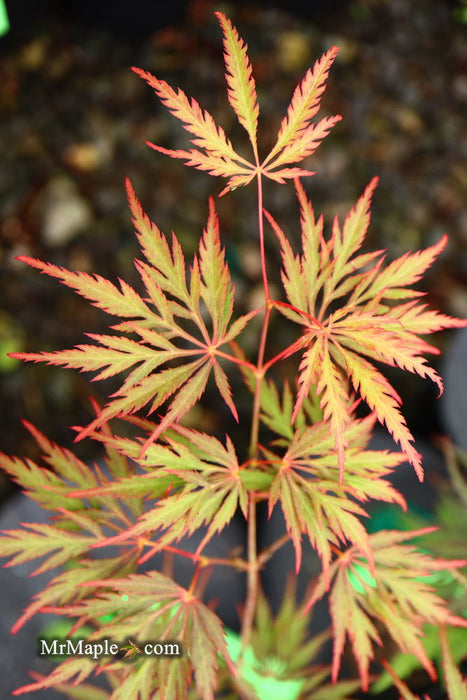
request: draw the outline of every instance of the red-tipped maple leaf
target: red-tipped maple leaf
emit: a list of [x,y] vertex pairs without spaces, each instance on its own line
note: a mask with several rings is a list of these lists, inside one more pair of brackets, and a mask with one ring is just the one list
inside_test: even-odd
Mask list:
[[[426,528],[412,532],[382,531],[369,537],[374,563],[371,577],[368,571],[368,560],[362,547],[356,544],[338,556],[331,566],[329,572],[331,583],[329,596],[334,638],[333,669],[333,680],[337,678],[346,637],[350,639],[354,656],[357,662],[364,691],[368,688],[370,663],[374,656],[373,646],[381,644],[381,637],[376,622],[382,623],[402,652],[414,654],[421,664],[431,676],[435,677],[435,671],[422,643],[424,634],[423,625],[429,623],[437,626],[445,624],[467,627],[467,620],[453,615],[425,578],[435,571],[451,569],[465,565],[467,561],[435,559],[411,545],[402,544],[407,540],[429,533],[437,528]],[[326,593],[329,586],[329,580],[324,571],[320,576],[308,603],[309,608]]]
[[342,118],[338,115],[324,118],[317,123],[311,123],[318,111],[330,68],[338,52],[337,47],[333,47],[320,58],[296,88],[286,115],[283,120],[274,146],[262,162],[258,155],[257,128],[259,111],[255,84],[245,42],[240,37],[230,21],[220,12],[216,12],[223,34],[228,98],[240,123],[247,131],[253,151],[253,158],[251,162],[236,152],[221,127],[216,124],[212,116],[193,99],[189,99],[181,89],[175,90],[164,81],[139,68],[132,69],[153,88],[161,100],[180,121],[185,129],[193,135],[192,143],[198,147],[188,150],[172,150],[151,143],[147,145],[174,158],[183,159],[186,164],[208,172],[212,175],[228,178],[227,186],[222,193],[247,184],[256,176],[261,174],[281,184],[288,179],[315,173],[296,167],[288,167],[311,155],[336,123]]
[[382,251],[359,254],[369,223],[371,198],[377,182],[375,177],[347,216],[342,229],[336,217],[329,240],[324,239],[322,216],[317,220],[300,182],[295,182],[301,210],[302,254],[295,255],[287,238],[275,220],[267,213],[268,218],[280,242],[283,262],[282,279],[288,303],[277,302],[276,306],[285,315],[303,326],[303,335],[291,349],[296,351],[304,348],[299,370],[299,388],[292,417],[293,421],[312,386],[317,388],[324,417],[331,427],[339,460],[341,482],[343,477],[347,444],[345,432],[351,420],[347,407],[349,396],[346,379],[397,441],[422,481],[423,475],[420,456],[413,445],[413,438],[400,411],[401,401],[397,393],[373,361],[399,367],[435,381],[441,393],[443,383],[434,369],[427,365],[424,353],[439,353],[437,349],[419,336],[446,328],[466,326],[467,322],[428,310],[425,305],[416,302],[421,293],[407,287],[416,283],[445,247],[448,240],[445,236],[436,244],[421,252],[407,253],[384,268]]
[[[151,481],[145,481],[153,476],[156,481],[169,476],[172,480],[172,491],[152,504],[133,526],[112,537],[102,539],[101,543],[95,543],[92,547],[100,547],[119,542],[138,542],[141,537],[157,532],[157,537],[150,546],[150,553],[156,552],[205,526],[206,532],[197,549],[198,555],[205,545],[231,521],[239,507],[247,518],[247,491],[240,477],[240,468],[232,442],[227,438],[225,447],[216,437],[177,425],[177,430],[163,436],[169,445],[151,444],[146,450],[144,456],[138,457],[139,447],[138,442],[121,438],[111,438],[110,443],[123,454],[140,462],[149,472],[134,485],[142,495],[151,496]],[[124,497],[133,493],[128,491],[129,479],[123,479],[115,482],[113,486],[76,492],[72,495],[88,498],[98,495],[112,494]],[[100,436],[105,443],[108,439],[104,436]]]
[[122,660],[109,658],[96,661],[79,657],[69,659],[54,669],[50,675],[16,690],[15,695],[60,685],[76,677],[75,684],[85,679],[96,669],[103,667],[111,674],[114,669],[119,672],[119,687],[111,695],[116,700],[125,700],[129,698],[157,697],[159,690],[163,689],[164,697],[187,698],[187,690],[194,682],[198,695],[205,700],[213,700],[217,682],[216,673],[220,657],[232,668],[221,623],[215,614],[189,592],[161,573],[154,571],[147,574],[97,580],[82,585],[98,590],[95,595],[73,605],[63,606],[58,609],[71,617],[79,618],[81,624],[108,616],[112,621],[103,623],[86,639],[86,643],[106,638],[118,643],[129,638],[137,651],[139,641],[155,640],[177,642],[182,652],[178,656],[136,657],[134,663],[122,665]]
[[280,499],[287,529],[295,547],[297,572],[301,564],[301,537],[305,533],[321,558],[324,578],[328,580],[333,548],[347,541],[358,545],[372,565],[373,557],[368,534],[359,518],[366,516],[366,512],[357,502],[364,503],[370,498],[398,504],[405,509],[405,500],[384,477],[405,460],[404,454],[366,449],[375,420],[374,415],[361,420],[353,420],[343,434],[348,445],[346,480],[339,485],[339,473],[338,458],[334,448],[334,440],[327,423],[323,422],[295,431],[283,456],[277,456],[265,449],[265,455],[271,462],[279,465],[269,491],[269,513]]
[[116,415],[129,414],[149,404],[151,412],[168,402],[167,410],[147,441],[145,447],[173,423],[177,422],[201,396],[212,373],[221,395],[235,417],[236,411],[227,377],[219,362],[219,356],[238,361],[220,349],[241,332],[255,311],[233,320],[233,286],[220,243],[218,219],[211,199],[208,221],[199,245],[199,254],[194,259],[188,284],[184,255],[174,234],[171,247],[164,235],[144,214],[129,182],[127,182],[128,198],[141,248],[147,260],[136,263],[147,294],[145,299],[123,281],[117,286],[97,275],[69,271],[25,256],[20,259],[45,273],[57,278],[104,311],[121,318],[124,322],[112,327],[125,335],[89,334],[95,345],[79,345],[71,350],[35,353],[15,353],[15,357],[31,361],[40,361],[98,373],[93,379],[105,379],[129,370],[121,386],[92,423],[80,432],[79,437],[84,437]]

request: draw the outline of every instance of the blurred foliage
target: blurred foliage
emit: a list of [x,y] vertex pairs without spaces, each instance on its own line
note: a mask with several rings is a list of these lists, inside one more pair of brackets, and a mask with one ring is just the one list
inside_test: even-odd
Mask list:
[[[424,547],[430,554],[450,559],[467,560],[467,546],[465,533],[467,532],[467,452],[456,448],[448,439],[443,439],[441,443],[449,476],[438,484],[438,499],[433,513],[426,516],[416,514],[412,511],[398,516],[398,526],[404,529],[417,529],[435,524],[439,528],[424,540]],[[467,619],[467,564],[463,569],[448,571],[440,571],[427,577],[427,581],[436,588],[442,598],[448,601],[450,608],[454,613]],[[460,664],[467,659],[467,628],[448,628],[447,632],[449,643],[455,663]],[[440,668],[442,653],[439,628],[434,626],[426,626],[423,642],[428,655]],[[391,660],[391,666],[400,678],[406,678],[419,669],[419,663],[413,655],[398,653]],[[392,685],[391,675],[385,671],[371,689],[375,692],[379,692]]]
[[23,349],[23,332],[19,326],[10,315],[5,312],[0,312],[0,373],[10,372],[18,364],[18,360],[9,357],[8,353],[19,352]]

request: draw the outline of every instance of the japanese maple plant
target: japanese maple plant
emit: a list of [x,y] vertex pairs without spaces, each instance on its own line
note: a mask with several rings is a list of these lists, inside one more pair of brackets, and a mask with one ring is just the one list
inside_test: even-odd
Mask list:
[[[190,134],[192,147],[175,151],[150,143],[152,149],[227,181],[221,196],[255,182],[263,297],[260,307],[243,314],[236,310],[232,280],[224,252],[215,202],[211,199],[198,250],[188,265],[175,233],[169,238],[146,216],[129,181],[128,200],[142,254],[136,265],[145,291],[141,294],[120,279],[118,285],[99,276],[71,271],[23,255],[19,260],[57,279],[111,316],[109,334],[92,334],[91,343],[53,352],[17,353],[15,357],[97,373],[94,380],[122,377],[117,390],[95,410],[95,417],[76,436],[96,441],[104,452],[104,463],[89,466],[27,424],[44,453],[44,465],[2,455],[1,465],[28,495],[54,516],[46,523],[25,523],[1,534],[0,552],[9,566],[40,558],[36,573],[60,569],[20,616],[13,632],[41,611],[71,618],[74,632],[90,641],[113,640],[127,654],[93,659],[80,654],[61,661],[47,677],[38,675],[16,693],[54,687],[71,698],[160,698],[269,697],[257,677],[274,675],[280,698],[343,698],[368,685],[396,648],[415,657],[432,678],[437,672],[423,645],[424,624],[441,627],[445,662],[452,687],[465,687],[450,658],[445,628],[464,625],[427,579],[434,571],[458,569],[467,562],[437,559],[410,541],[432,530],[368,532],[364,522],[370,499],[405,508],[405,500],[387,478],[407,460],[423,480],[422,461],[401,410],[401,400],[381,367],[396,367],[434,381],[442,392],[442,380],[424,357],[439,350],[425,339],[430,333],[467,324],[427,308],[414,286],[446,246],[446,236],[424,251],[407,253],[387,264],[383,251],[362,252],[377,178],[372,180],[342,222],[336,217],[328,234],[312,207],[302,180],[313,173],[301,167],[341,118],[337,115],[315,120],[338,47],[330,48],[297,85],[271,151],[264,157],[257,144],[259,108],[247,47],[231,23],[220,11],[217,15],[223,34],[228,99],[251,144],[251,158],[234,148],[221,126],[193,99],[142,69],[134,69]],[[276,619],[261,589],[261,570],[283,545],[292,541],[300,572],[304,537],[321,559],[321,573],[312,581],[305,600],[296,602],[290,585]],[[205,591],[206,577],[217,567],[230,567],[246,576],[246,597],[239,609],[239,637],[226,631]],[[300,215],[301,240],[299,251],[263,204],[263,178],[294,186]],[[208,388],[215,388],[229,412],[222,435],[199,431],[184,419]],[[333,657],[329,669],[313,662],[326,634],[308,639],[308,624],[315,605],[327,594],[332,621]],[[211,557],[207,547],[239,514],[247,524],[245,551]],[[282,510],[286,532],[263,551],[257,547],[258,503]],[[192,581],[186,588],[150,562],[160,551],[192,560]],[[367,449],[376,422],[388,429],[401,451]],[[141,652],[144,640],[179,642],[180,656],[148,656]],[[268,330],[274,315],[288,325],[288,344],[272,353]],[[272,280],[265,237],[276,244],[281,263],[281,292]],[[339,680],[342,657],[347,643],[356,663],[358,678]],[[231,385],[236,372],[250,399],[250,410],[238,410]],[[242,341],[246,327],[258,333],[254,357]],[[107,676],[108,691],[92,684],[93,674]],[[243,444],[236,444],[239,429],[230,430],[239,420],[243,429]],[[186,544],[197,531],[203,532],[195,549]],[[289,381],[278,370],[287,362]],[[399,692],[410,693],[396,677]]]

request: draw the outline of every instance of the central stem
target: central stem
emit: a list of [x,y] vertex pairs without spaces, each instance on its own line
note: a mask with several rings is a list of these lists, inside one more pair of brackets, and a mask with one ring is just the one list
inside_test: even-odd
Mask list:
[[[250,459],[253,466],[258,458],[258,447],[261,401],[261,389],[264,376],[264,363],[267,335],[272,306],[269,291],[266,267],[264,243],[263,208],[263,202],[261,174],[259,172],[257,177],[258,189],[258,218],[261,264],[263,284],[265,299],[265,311],[262,328],[255,374],[256,381],[254,394],[249,452]],[[259,589],[259,565],[257,548],[256,497],[254,492],[249,492],[248,524],[248,535],[247,539],[248,551],[247,590],[246,600],[242,626],[242,655],[250,642],[256,609]]]

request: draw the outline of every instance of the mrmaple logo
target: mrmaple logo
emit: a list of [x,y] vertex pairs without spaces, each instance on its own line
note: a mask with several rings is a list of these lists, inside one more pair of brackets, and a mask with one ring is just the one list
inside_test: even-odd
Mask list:
[[[101,642],[90,642],[83,639],[39,639],[39,655],[44,656],[90,656],[94,661],[106,656],[115,656],[120,654],[128,648],[106,639],[101,640]],[[146,642],[138,645],[137,653],[149,656],[181,656],[182,652],[181,645],[176,642]],[[131,648],[135,648],[133,644]]]

